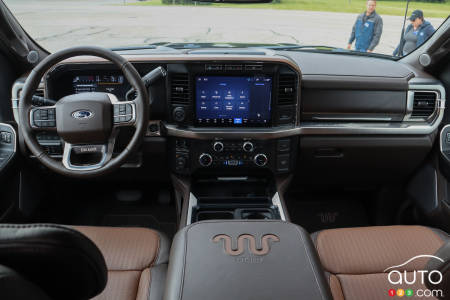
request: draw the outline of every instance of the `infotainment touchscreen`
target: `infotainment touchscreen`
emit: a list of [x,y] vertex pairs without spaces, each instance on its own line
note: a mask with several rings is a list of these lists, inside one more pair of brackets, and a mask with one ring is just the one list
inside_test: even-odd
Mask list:
[[196,124],[203,126],[269,126],[271,119],[272,83],[272,78],[267,76],[198,76],[195,78],[196,108]]

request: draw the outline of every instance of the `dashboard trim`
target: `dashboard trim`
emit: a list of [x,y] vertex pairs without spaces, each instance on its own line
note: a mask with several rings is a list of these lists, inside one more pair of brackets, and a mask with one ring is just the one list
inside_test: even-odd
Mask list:
[[[272,139],[300,135],[352,135],[356,134],[377,135],[425,135],[433,133],[442,121],[445,107],[445,91],[442,85],[428,82],[423,84],[417,83],[408,83],[408,98],[405,110],[406,115],[403,122],[390,122],[386,119],[381,120],[380,118],[335,120],[329,119],[316,122],[301,122],[299,113],[301,102],[301,86],[303,82],[302,74],[299,66],[289,57],[277,54],[264,56],[260,55],[208,55],[177,54],[173,55],[153,55],[149,56],[135,55],[123,55],[128,61],[135,63],[166,63],[223,62],[240,60],[244,62],[263,63],[279,63],[286,64],[298,73],[298,90],[296,108],[297,112],[295,126],[281,126],[270,128],[207,128],[181,127],[161,121],[161,135],[198,139],[231,138],[243,138]],[[427,90],[434,91],[439,93],[436,104],[436,111],[429,120],[421,120],[407,119],[411,115],[412,105],[412,95],[414,90]],[[102,58],[90,56],[80,56],[64,60],[52,68],[66,64],[109,63]],[[16,83],[13,87],[13,110],[18,101],[18,94],[23,83]]]
[[426,123],[422,124],[415,122],[409,123],[405,122],[393,123],[364,123],[360,122],[354,123],[332,122],[304,122],[294,128],[285,129],[277,128],[258,130],[258,128],[243,130],[234,129],[230,130],[208,129],[208,130],[193,128],[181,128],[174,125],[162,123],[167,135],[181,138],[200,139],[206,139],[225,138],[229,139],[244,138],[252,138],[264,140],[280,138],[298,135],[357,135],[361,134],[368,135],[425,135],[433,133],[438,127],[443,116],[441,112],[438,118],[431,124]]
[[[207,55],[177,54],[175,55],[153,55],[146,57],[139,55],[122,55],[124,58],[133,63],[140,63],[157,62],[162,63],[164,62],[171,63],[175,62],[180,63],[187,63],[207,61],[247,61],[265,63],[286,63],[300,74],[302,73],[298,65],[289,58],[285,56],[277,55],[239,55],[231,54],[219,56],[217,55]],[[108,61],[99,57],[91,56],[80,56],[67,59],[54,66],[55,67],[66,64],[91,63],[108,63]]]
[[376,120],[362,120],[359,118],[351,121],[366,121],[364,122],[347,122],[351,120],[341,120],[346,122],[340,122],[337,120],[329,120],[329,122],[300,122],[296,127],[277,127],[261,129],[259,128],[244,129],[238,128],[227,129],[215,128],[204,128],[180,127],[171,124],[161,123],[168,135],[177,137],[197,139],[232,138],[241,138],[270,139],[280,138],[298,135],[353,135],[357,134],[372,135],[425,135],[433,133],[439,126],[444,116],[446,94],[443,86],[438,84],[419,84],[415,83],[409,85],[407,106],[406,111],[410,116],[412,109],[413,97],[409,96],[416,90],[425,91],[431,91],[437,93],[436,106],[435,112],[429,120],[422,120],[406,119],[402,122],[368,122]]

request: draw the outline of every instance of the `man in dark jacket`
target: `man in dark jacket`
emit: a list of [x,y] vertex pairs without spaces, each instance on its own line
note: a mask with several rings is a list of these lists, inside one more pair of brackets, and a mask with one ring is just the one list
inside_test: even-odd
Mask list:
[[376,0],[367,0],[367,10],[363,13],[358,16],[354,25],[352,31],[348,44],[347,49],[350,50],[353,42],[356,38],[355,49],[356,51],[365,52],[373,52],[374,49],[378,44],[380,40],[383,28],[383,22],[381,17],[375,12],[376,4]]
[[[403,56],[408,54],[424,43],[435,31],[434,27],[432,26],[430,22],[424,20],[423,12],[420,10],[414,10],[409,19],[411,23],[406,29],[402,39],[398,47],[394,51],[393,55]],[[402,49],[402,51],[399,50]]]

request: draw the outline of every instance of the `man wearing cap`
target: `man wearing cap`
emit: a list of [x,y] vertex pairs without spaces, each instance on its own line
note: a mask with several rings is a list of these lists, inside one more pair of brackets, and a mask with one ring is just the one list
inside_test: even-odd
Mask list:
[[406,29],[404,33],[403,37],[398,47],[394,51],[393,55],[403,56],[408,54],[424,43],[434,32],[435,30],[430,22],[424,20],[424,16],[422,10],[414,10],[409,19],[411,23]]
[[355,51],[366,52],[373,52],[374,49],[378,44],[380,40],[383,28],[383,22],[381,17],[375,12],[376,4],[376,0],[367,0],[367,10],[363,13],[358,16],[354,25],[352,31],[348,44],[347,49],[350,50],[353,42],[356,38],[355,47]]

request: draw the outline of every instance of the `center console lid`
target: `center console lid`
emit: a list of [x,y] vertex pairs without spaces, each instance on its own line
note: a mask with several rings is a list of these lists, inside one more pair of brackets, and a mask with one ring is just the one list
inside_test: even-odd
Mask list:
[[209,299],[220,300],[251,300],[332,299],[313,244],[307,232],[302,228],[291,223],[280,221],[206,221],[195,223],[180,230],[175,237],[172,247],[165,296],[164,300],[205,300]]

